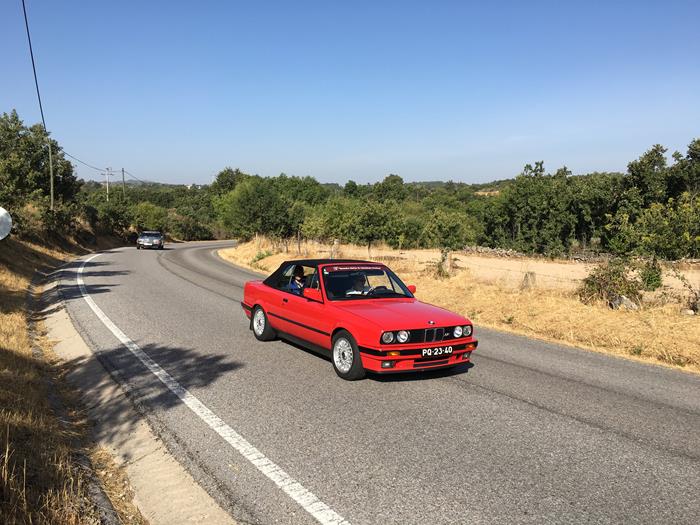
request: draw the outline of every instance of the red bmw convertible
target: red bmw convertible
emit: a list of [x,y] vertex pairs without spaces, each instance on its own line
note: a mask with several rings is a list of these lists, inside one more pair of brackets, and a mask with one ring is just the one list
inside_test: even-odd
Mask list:
[[250,327],[258,340],[265,341],[279,337],[296,343],[322,354],[330,355],[335,371],[341,378],[349,380],[362,379],[367,371],[379,373],[401,372],[442,368],[468,362],[478,343],[474,337],[472,324],[469,319],[441,308],[418,301],[414,296],[415,286],[406,286],[386,265],[364,261],[328,259],[286,261],[264,281],[250,281],[245,284],[242,307],[250,321]]

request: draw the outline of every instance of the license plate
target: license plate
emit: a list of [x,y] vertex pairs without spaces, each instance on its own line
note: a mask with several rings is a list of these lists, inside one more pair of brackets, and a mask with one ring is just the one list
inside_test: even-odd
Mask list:
[[446,347],[425,348],[421,350],[422,357],[431,357],[445,355],[449,355],[453,353],[453,346],[444,346]]

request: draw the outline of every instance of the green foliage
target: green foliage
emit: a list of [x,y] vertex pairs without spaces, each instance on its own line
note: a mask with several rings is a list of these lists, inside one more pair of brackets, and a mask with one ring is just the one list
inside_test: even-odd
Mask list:
[[242,182],[250,176],[242,172],[237,167],[235,170],[229,167],[225,167],[222,171],[218,173],[215,180],[211,186],[211,191],[214,195],[221,196],[234,190],[238,184]]
[[639,191],[643,199],[643,205],[647,206],[654,203],[666,200],[668,172],[665,154],[667,150],[659,144],[655,145],[638,159],[628,164],[628,175],[625,180],[626,188],[633,188]]
[[438,247],[445,251],[451,251],[463,249],[467,245],[473,245],[476,241],[478,230],[478,226],[475,221],[464,213],[447,209],[436,209],[428,219],[421,234],[422,245],[429,247]]
[[165,231],[168,221],[168,214],[166,209],[149,202],[141,202],[131,207],[131,215],[134,226],[139,231],[150,230]]
[[685,154],[674,152],[670,163],[662,146],[656,145],[628,164],[627,173],[595,173],[575,177],[565,167],[547,174],[541,161],[527,166],[515,179],[473,185],[450,181],[405,182],[395,173],[374,184],[322,184],[313,178],[285,175],[263,178],[228,167],[219,172],[211,186],[191,186],[150,183],[127,183],[125,197],[117,185],[107,204],[104,186],[98,182],[77,180],[58,143],[51,141],[55,169],[56,209],[52,215],[46,212],[49,189],[47,136],[41,125],[25,126],[15,111],[0,116],[0,205],[10,209],[16,219],[16,230],[20,235],[40,232],[71,233],[83,221],[93,226],[97,233],[123,235],[138,228],[168,230],[176,237],[189,240],[233,235],[246,240],[259,233],[280,239],[299,236],[328,241],[335,239],[369,246],[381,240],[396,248],[433,247],[448,251],[475,244],[554,256],[593,251],[669,259],[700,256],[700,138],[691,141]]
[[268,180],[258,177],[250,177],[236,186],[235,190],[215,199],[214,204],[218,218],[233,236],[242,240],[248,240],[257,234],[266,235],[277,238],[289,237],[293,232],[287,213],[287,206]]
[[645,291],[653,291],[661,287],[663,283],[662,268],[655,257],[642,263],[639,269],[639,276]]
[[684,193],[677,201],[672,198],[665,204],[654,203],[642,211],[634,227],[634,231],[639,241],[638,251],[643,254],[649,254],[671,260],[679,259],[685,257],[696,257],[700,255],[700,204],[697,199],[692,199],[689,193]]
[[191,210],[185,210],[184,212],[168,214],[168,232],[175,238],[186,241],[207,240],[213,238],[213,233],[209,226],[204,222],[198,219],[195,212]]
[[583,281],[578,291],[579,296],[582,302],[589,304],[599,300],[611,305],[619,296],[624,296],[636,303],[641,302],[641,293],[643,286],[640,280],[631,276],[631,269],[628,262],[621,258],[616,258],[596,266]]
[[126,202],[120,199],[113,199],[109,202],[104,202],[98,203],[95,209],[96,223],[95,228],[98,233],[107,234],[114,234],[118,236],[124,236],[131,223],[131,214]]
[[533,166],[527,165],[521,175],[497,197],[492,206],[491,213],[485,217],[486,234],[492,241],[492,246],[512,248],[520,251],[559,255],[567,252],[575,237],[577,212],[575,210],[575,203],[569,182],[570,172],[563,167],[553,175],[546,175],[542,161]]
[[[0,201],[6,208],[15,209],[33,199],[50,194],[50,179],[47,135],[41,125],[25,126],[14,109],[10,114],[4,113],[0,117]],[[53,157],[54,179],[54,194],[57,202],[67,202],[72,201],[80,188],[80,183],[74,175],[71,163],[66,160],[60,147],[54,140],[50,140]]]
[[254,257],[251,261],[251,264],[254,264],[261,260],[270,256],[273,255],[272,252],[266,250],[264,251],[259,251]]

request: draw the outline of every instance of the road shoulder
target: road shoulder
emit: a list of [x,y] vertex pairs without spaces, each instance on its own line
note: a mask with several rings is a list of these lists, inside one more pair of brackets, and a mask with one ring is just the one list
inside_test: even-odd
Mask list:
[[118,465],[125,469],[135,493],[134,501],[142,514],[153,524],[201,523],[226,525],[235,523],[167,450],[163,442],[154,434],[146,421],[136,410],[121,387],[110,375],[95,356],[75,328],[58,293],[58,280],[53,280],[46,285],[43,293],[52,297],[44,303],[50,305],[45,312],[45,325],[50,339],[57,341],[53,351],[71,367],[66,377],[80,391],[93,427],[94,436],[97,443],[112,453]]

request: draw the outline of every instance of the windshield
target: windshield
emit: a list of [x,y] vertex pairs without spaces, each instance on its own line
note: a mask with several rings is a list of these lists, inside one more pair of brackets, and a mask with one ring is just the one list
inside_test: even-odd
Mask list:
[[402,281],[388,268],[381,266],[356,265],[358,266],[340,265],[338,266],[328,266],[323,268],[324,283],[326,294],[330,300],[358,300],[372,298],[390,298],[413,297]]

